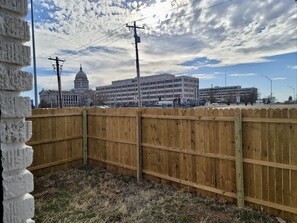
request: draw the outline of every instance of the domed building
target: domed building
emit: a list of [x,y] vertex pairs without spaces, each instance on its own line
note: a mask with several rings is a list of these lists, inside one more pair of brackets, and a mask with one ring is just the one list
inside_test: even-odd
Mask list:
[[74,90],[80,91],[84,91],[89,90],[89,82],[87,76],[83,70],[82,71],[82,66],[80,66],[80,71],[76,74],[74,82]]
[[[83,70],[81,65],[80,64],[80,69],[76,75],[75,74],[74,85],[74,89],[66,91],[62,91],[62,101],[63,107],[87,107],[92,106],[95,100],[96,95],[94,90],[89,89],[89,82],[88,78],[86,74]],[[59,102],[58,91],[56,90],[47,90],[41,89],[43,90],[39,93],[40,99],[40,106],[38,107],[59,107]]]

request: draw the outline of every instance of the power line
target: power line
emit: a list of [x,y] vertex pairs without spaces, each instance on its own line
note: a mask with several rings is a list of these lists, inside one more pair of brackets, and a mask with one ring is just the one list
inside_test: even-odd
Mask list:
[[[75,51],[83,48],[92,44],[93,43],[94,43],[102,39],[108,39],[105,37],[110,37],[108,36],[112,35],[121,28],[124,27],[124,24],[114,29],[110,32],[104,35],[99,37],[100,38],[97,38],[86,44],[84,44],[70,51]],[[85,14],[87,14],[91,24],[92,23],[93,23],[92,19],[88,13]],[[79,7],[80,7],[76,1],[75,0],[71,0]],[[91,34],[92,36],[94,35],[92,34]],[[86,23],[85,21],[84,23]],[[71,41],[73,41],[72,39]]]
[[[76,51],[85,48],[90,47],[92,44],[100,42],[101,40],[105,40],[115,35],[118,31],[124,27],[124,25],[122,25],[114,29],[110,32],[98,38],[80,46],[70,51]],[[180,18],[194,14],[200,12],[204,10],[207,10],[230,2],[234,0],[229,0],[227,1],[221,2],[216,4],[202,9],[196,10],[190,13],[183,15],[178,18]],[[155,15],[147,17],[146,17],[135,20],[135,22],[145,20],[155,16]],[[168,12],[184,7],[188,6],[190,3],[187,4],[182,6],[179,6],[168,11],[166,12]],[[84,55],[75,56],[75,54],[68,57],[67,58],[67,59],[72,58],[72,59],[77,58],[82,56]],[[116,42],[121,39],[121,38],[107,44],[101,47],[104,47],[111,44],[112,43]],[[162,22],[167,21],[173,19],[171,18],[167,19]],[[75,4],[77,4],[76,1]]]
[[[102,46],[99,46],[102,48],[114,43],[128,36],[129,35],[131,34],[129,33],[127,34],[122,36],[117,39],[106,44]],[[71,58],[71,59],[75,59],[80,57],[86,55],[87,52],[86,52],[81,55],[74,56],[68,57],[68,59]]]
[[[91,44],[96,43],[98,43],[98,41],[107,39],[115,34],[119,30],[124,27],[124,24],[114,29],[110,32],[93,40],[90,42],[82,45],[70,51],[75,51],[91,46]],[[227,3],[232,1],[234,0],[230,0],[223,2],[213,5],[209,7],[197,10],[192,12],[185,15],[179,16],[182,17],[187,16],[205,10]],[[179,6],[170,10],[166,11],[165,13],[167,12],[174,11],[174,10],[188,6],[191,3],[188,3],[182,6]],[[139,21],[148,19],[155,16],[155,15],[147,17],[146,17],[135,20],[135,21]],[[66,58],[78,58],[74,55],[71,56]],[[73,0],[71,0],[78,6],[80,6]],[[106,44],[105,46],[109,45],[113,42]],[[163,20],[166,21],[171,19],[173,18],[168,18],[170,19]],[[89,18],[91,17],[88,14]],[[115,41],[114,42],[115,42],[119,40],[119,39]]]
[[[174,8],[164,12],[163,14],[173,11],[177,9],[183,8],[190,5],[190,2],[181,6],[178,6]],[[152,18],[156,16],[156,14],[153,14],[155,15],[140,18],[134,21],[138,22],[136,21],[142,21],[147,19]],[[199,0],[201,1],[203,0]],[[132,22],[131,20],[130,22]]]
[[[101,40],[103,40],[107,39],[115,34],[119,30],[124,27],[124,24],[114,29],[110,32],[100,37],[78,47],[70,51],[76,51],[81,49],[86,48],[90,46],[95,43],[97,43]],[[230,2],[234,0],[229,0],[227,1],[221,2],[211,6],[201,9],[197,10],[187,14],[180,16],[180,18],[183,17],[200,12],[204,10],[205,10],[219,6],[223,4],[229,3]],[[191,3],[189,3],[182,6],[179,6],[170,10],[166,11],[165,13],[181,8],[188,6]],[[155,15],[147,17],[146,17],[135,20],[135,22],[137,21],[141,21],[154,17]],[[69,57],[66,58],[77,58],[73,55]],[[167,19],[162,22],[167,21],[173,19],[171,18]],[[73,0],[71,0],[77,5],[79,5]]]
[[[114,29],[109,33],[106,34],[100,37],[93,40],[92,41],[82,45],[72,50],[73,51],[79,50],[85,47],[89,46],[93,43],[94,43],[103,39],[106,39],[112,35],[117,31],[121,29],[121,28],[125,26],[125,24],[122,25]],[[187,4],[180,6],[178,6],[170,10],[163,12],[166,13],[179,9],[187,6],[191,3],[187,3]],[[151,16],[145,17],[135,20],[131,20],[133,21],[127,22],[130,23],[136,21],[136,22],[139,21],[148,19],[154,17],[155,15]],[[80,6],[73,0],[71,0],[78,6]]]
[[[207,10],[212,8],[217,7],[219,6],[233,1],[234,0],[230,0],[222,2],[221,2],[210,6],[205,8],[200,9],[192,11],[193,12],[189,13],[179,16],[179,18],[181,18],[194,14],[198,13],[202,11]],[[161,22],[169,21],[173,18],[169,18],[164,20]]]
[[47,89],[49,89],[49,86],[52,80],[52,78],[55,74],[55,66],[52,62],[51,64],[53,68],[53,72],[52,75],[51,75],[47,85]]
[[[98,41],[107,39],[112,36],[116,34],[118,30],[119,30],[125,26],[123,25],[120,26],[113,30],[111,32],[99,37],[99,38],[94,39],[96,40],[92,40],[92,41],[82,45],[76,48],[71,50],[71,51],[75,51],[80,50],[84,48],[86,48],[90,46],[94,43],[98,43]],[[72,57],[71,55],[70,57]]]
[[193,11],[194,12],[190,13],[180,16],[183,17],[194,14],[199,12],[213,8],[219,6],[233,1],[234,0],[230,0],[222,2],[209,6],[210,7],[208,7]]

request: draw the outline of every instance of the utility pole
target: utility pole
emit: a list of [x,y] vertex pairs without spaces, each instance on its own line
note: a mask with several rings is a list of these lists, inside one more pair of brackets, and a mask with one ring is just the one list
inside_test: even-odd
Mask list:
[[140,38],[141,37],[137,36],[137,29],[144,29],[144,27],[137,27],[136,25],[136,21],[134,21],[134,25],[132,26],[128,26],[130,25],[126,24],[126,27],[131,28],[135,29],[134,30],[135,45],[136,57],[136,66],[137,76],[138,92],[138,107],[141,108],[142,106],[141,100],[140,83],[140,73],[139,62],[138,47],[138,43],[141,43]]
[[58,84],[59,101],[60,108],[62,108],[63,107],[62,98],[61,84],[60,71],[60,66],[59,62],[65,62],[65,60],[62,60],[57,57],[55,58],[51,58],[51,57],[47,59],[52,60],[56,62],[56,69]]
[[35,104],[35,108],[38,108],[38,96],[37,87],[37,79],[36,62],[36,58],[35,41],[34,23],[34,9],[33,0],[31,0],[31,22],[32,40],[32,44],[33,62],[33,66],[34,84],[34,88]]

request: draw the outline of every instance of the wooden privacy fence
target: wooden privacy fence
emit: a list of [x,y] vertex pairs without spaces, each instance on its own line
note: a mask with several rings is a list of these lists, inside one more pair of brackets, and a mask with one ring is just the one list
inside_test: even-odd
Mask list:
[[88,114],[88,160],[93,163],[103,163],[111,170],[126,174],[134,174],[139,180],[143,177],[158,179],[164,182],[171,183],[199,193],[205,196],[213,196],[230,200],[237,200],[238,206],[243,206],[244,202],[258,208],[263,208],[271,214],[296,222],[297,210],[297,109],[245,109],[241,110],[227,109],[102,109],[89,109]]
[[83,143],[82,126],[82,110],[78,108],[76,109],[32,109],[32,116],[28,120],[32,120],[32,137],[27,144],[32,146],[34,151],[32,164],[29,168],[30,171],[34,171],[34,175],[39,175],[67,167],[75,166],[82,163],[83,158],[82,147]]
[[297,109],[169,109],[87,109],[83,111],[79,109],[47,110],[44,115],[40,111],[33,114],[33,137],[30,142],[34,149],[34,162],[30,170],[41,170],[57,168],[62,165],[75,165],[82,162],[86,163],[104,165],[109,169],[124,174],[129,174],[137,176],[138,180],[145,178],[173,184],[202,195],[226,199],[232,201],[237,200],[238,206],[248,205],[265,209],[269,213],[297,223]]

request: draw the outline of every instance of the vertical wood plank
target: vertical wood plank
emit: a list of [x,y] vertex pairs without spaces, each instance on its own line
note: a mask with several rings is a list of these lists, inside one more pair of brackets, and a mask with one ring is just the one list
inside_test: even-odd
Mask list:
[[83,131],[82,129],[83,133],[83,157],[84,165],[87,165],[88,163],[88,143],[87,134],[88,136],[87,129],[87,111],[85,110],[83,110],[83,124],[82,122],[83,126]]
[[[212,158],[207,158],[206,161],[207,172],[206,179],[206,185],[211,187],[216,188],[217,184],[216,179],[216,159]],[[215,123],[212,121],[208,121],[207,124],[207,129],[206,131],[208,135],[207,140],[207,146],[206,151],[212,154],[215,154],[216,152],[215,143],[213,139],[215,138],[216,131],[215,128]],[[207,116],[213,118],[214,116],[214,110],[215,109],[211,108],[207,110]],[[211,192],[209,196],[217,198],[217,194]]]
[[[290,158],[289,163],[292,165],[297,166],[297,136],[296,138],[297,132],[297,124],[291,124],[290,127],[290,137],[289,135],[290,141],[290,149],[289,154],[290,152]],[[290,198],[291,198],[290,202],[290,206],[296,208],[297,206],[297,171],[293,170],[291,170],[289,175],[290,193]],[[297,119],[297,109],[295,108],[289,110],[289,116],[290,118]],[[297,222],[297,216],[296,214],[291,218],[292,222]]]
[[[196,130],[196,151],[201,153],[205,152],[205,143],[206,139],[205,132],[205,122],[197,121]],[[196,158],[197,168],[196,166],[197,176],[197,183],[201,185],[206,185],[206,158],[202,156],[197,156]],[[204,116],[205,110],[205,109],[200,108],[195,111],[197,116],[201,117]],[[203,190],[197,189],[197,192],[203,196],[207,196],[207,192]]]
[[[268,136],[268,161],[271,162],[276,162],[276,157],[275,148],[274,143],[275,145],[275,131],[276,123],[269,123]],[[276,168],[274,167],[269,167],[269,192],[268,197],[269,195],[269,202],[276,203]],[[268,116],[269,118],[273,118],[275,117],[275,113],[274,109],[270,108],[268,110]],[[275,215],[277,214],[276,210],[272,208],[268,208],[269,212]]]
[[[289,157],[290,158],[289,150],[290,144],[289,138],[290,132],[290,125],[286,124],[282,124],[282,132],[283,130],[281,142],[282,146],[281,152],[282,152],[282,161],[285,165],[290,163]],[[290,171],[285,169],[283,169],[282,176],[282,204],[285,206],[290,206],[290,178],[289,180]],[[282,109],[282,118],[288,119],[289,117],[289,109],[285,108],[286,109]],[[289,219],[290,216],[285,212],[284,211],[282,217],[285,219]],[[284,132],[286,132],[289,134],[284,134]]]
[[[170,152],[166,151],[163,151],[163,153],[161,153],[161,160],[162,164],[161,169],[161,173],[167,176],[169,176],[169,171],[170,159],[169,161]],[[167,126],[168,124],[168,120],[166,119],[164,119],[161,124],[161,145],[168,147],[168,130]],[[171,109],[162,109],[162,115],[168,115],[172,114],[170,112]],[[160,182],[168,184],[170,182],[167,180],[163,180]]]
[[137,111],[136,120],[136,138],[137,150],[136,154],[137,164],[137,180],[138,182],[142,180],[142,155],[143,157],[141,143],[142,142],[141,138],[142,136],[141,132],[142,132],[141,112],[141,110],[139,110]]
[[244,191],[243,172],[243,163],[242,144],[242,122],[241,111],[235,113],[235,121],[234,119],[235,125],[235,147],[236,167],[236,175],[237,195],[237,204],[240,208],[244,207]]
[[[196,132],[195,134],[196,129],[195,122],[197,121],[192,120],[190,123],[190,128],[191,130],[190,135],[191,133],[190,141],[191,139],[190,146],[190,150],[194,152],[196,151]],[[190,181],[194,183],[196,183],[197,176],[196,167],[197,163],[196,162],[196,157],[195,155],[191,155],[191,159],[190,174],[189,172],[190,177]],[[193,109],[190,110],[190,115],[194,117],[195,115],[195,110]],[[190,188],[192,192],[195,192],[196,190],[196,188]]]
[[[275,133],[274,144],[275,158],[275,162],[278,163],[283,163],[282,150],[282,142],[284,141],[283,134],[284,133],[283,124],[279,123],[275,125]],[[276,175],[274,176],[276,177],[275,182],[275,193],[276,203],[278,204],[282,204],[283,194],[282,182],[283,178],[283,172],[281,168],[276,168],[275,171]],[[282,116],[282,110],[280,109],[275,109],[274,112],[274,117],[277,118],[281,118]],[[281,215],[282,211],[278,210],[276,215],[279,216]]]
[[[261,123],[261,160],[266,161],[268,161],[268,149],[269,151],[268,144],[268,131],[269,133],[268,123]],[[269,200],[269,168],[266,166],[262,166],[262,200],[267,201]],[[261,119],[266,119],[268,115],[267,109],[261,109],[260,114],[261,112]]]
[[[252,151],[253,159],[256,160],[261,160],[261,127],[263,123],[251,123],[252,130],[252,136],[249,140],[252,147]],[[253,175],[254,175],[253,181],[254,179],[253,188],[253,197],[260,200],[262,199],[262,178],[263,180],[262,173],[262,166],[258,165],[254,165],[254,171]],[[254,118],[260,118],[261,114],[259,109],[252,109],[249,115],[253,117]],[[259,205],[254,207],[259,208]]]
[[[178,147],[179,149],[179,130],[178,128],[179,124],[179,120],[168,120],[167,125],[168,147],[175,148],[176,150],[176,152],[169,152],[168,164],[169,172],[169,176],[179,179],[180,177],[179,158]],[[173,109],[171,112],[172,115],[178,115],[178,109]],[[180,186],[178,183],[174,182],[170,183],[174,186],[178,187]]]
[[[236,190],[236,173],[235,162],[226,160],[222,162],[224,162],[225,168],[224,174],[225,178],[224,179],[227,190],[231,192],[235,192]],[[234,124],[231,122],[225,122],[224,128],[225,136],[225,141],[226,147],[225,154],[231,156],[235,157],[235,143],[234,138],[235,130]],[[228,109],[224,109],[224,117],[234,117],[234,110]],[[234,199],[231,200],[234,201]]]
[[[253,122],[245,122],[243,123],[242,124],[242,137],[243,153],[243,157],[245,158],[254,159],[253,140]],[[244,182],[245,182],[244,186],[244,190],[245,196],[254,198],[254,177],[255,179],[254,173],[254,169],[255,165],[253,164],[248,163],[244,163]],[[241,112],[242,117],[250,117],[251,112],[252,114],[252,109],[242,109]]]

